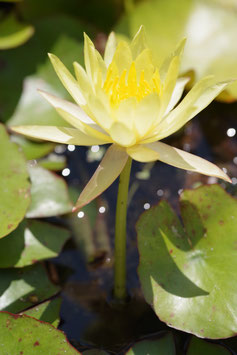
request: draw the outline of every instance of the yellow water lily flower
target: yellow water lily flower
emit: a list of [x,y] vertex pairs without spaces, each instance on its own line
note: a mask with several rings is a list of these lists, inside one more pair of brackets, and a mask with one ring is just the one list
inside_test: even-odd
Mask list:
[[220,168],[205,160],[189,153],[160,142],[164,138],[174,133],[203,109],[225,88],[228,82],[222,82],[216,83],[211,76],[204,78],[196,84],[181,102],[177,105],[182,95],[187,79],[178,77],[180,61],[185,41],[182,41],[176,49],[159,68],[154,64],[151,51],[146,44],[143,26],[141,27],[129,45],[126,41],[122,40],[118,42],[114,33],[109,35],[103,59],[86,34],[85,36],[84,54],[85,58],[85,69],[78,63],[74,62],[75,77],[71,74],[57,57],[53,53],[49,55],[54,68],[61,81],[76,102],[75,104],[41,91],[43,96],[73,128],[69,128],[58,126],[19,126],[11,128],[16,132],[32,137],[61,143],[88,146],[93,145],[112,144],[107,151],[97,169],[79,197],[76,206],[81,207],[96,197],[112,184],[115,179],[119,176],[125,165],[129,156],[140,162],[148,162],[159,160],[176,167],[224,179],[230,181],[228,177]]

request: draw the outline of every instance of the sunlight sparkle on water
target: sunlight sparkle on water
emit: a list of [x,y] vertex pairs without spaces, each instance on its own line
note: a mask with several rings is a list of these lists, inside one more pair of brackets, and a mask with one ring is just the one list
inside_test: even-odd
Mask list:
[[144,207],[145,210],[148,210],[150,208],[150,204],[149,203],[145,203],[143,207]]
[[106,210],[107,209],[103,206],[102,205],[99,209],[99,213],[103,214]]
[[62,174],[64,177],[69,176],[70,173],[70,169],[69,168],[65,168],[64,170],[63,168]]
[[85,212],[81,211],[80,212],[79,211],[77,215],[78,217],[79,218],[83,218],[84,217],[84,213]]
[[101,148],[97,145],[95,145],[91,147],[91,151],[95,153],[99,151],[100,149]]
[[72,152],[73,151],[75,150],[75,145],[68,145],[67,149]]
[[227,136],[230,137],[234,137],[236,133],[236,129],[234,128],[229,128],[226,133],[227,133]]

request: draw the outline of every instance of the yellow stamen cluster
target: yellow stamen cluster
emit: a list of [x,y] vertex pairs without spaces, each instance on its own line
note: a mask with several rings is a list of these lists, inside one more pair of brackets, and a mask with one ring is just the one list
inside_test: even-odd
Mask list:
[[156,70],[152,76],[150,81],[145,80],[144,70],[141,71],[139,81],[137,81],[137,73],[135,65],[135,62],[132,62],[129,71],[125,69],[119,77],[118,70],[115,64],[112,62],[108,69],[106,79],[104,83],[103,88],[107,95],[109,95],[111,105],[117,107],[122,100],[132,97],[135,97],[139,101],[145,97],[155,91],[160,96],[162,88],[158,70]]

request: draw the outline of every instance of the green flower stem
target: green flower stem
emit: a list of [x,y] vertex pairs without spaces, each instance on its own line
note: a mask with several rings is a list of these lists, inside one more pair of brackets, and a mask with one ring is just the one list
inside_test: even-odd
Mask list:
[[120,301],[124,301],[127,295],[126,288],[126,229],[127,209],[128,191],[132,161],[133,160],[129,157],[125,166],[123,170],[120,175],[118,192],[117,201],[116,211],[115,232],[115,253],[114,276],[114,296],[115,300]]

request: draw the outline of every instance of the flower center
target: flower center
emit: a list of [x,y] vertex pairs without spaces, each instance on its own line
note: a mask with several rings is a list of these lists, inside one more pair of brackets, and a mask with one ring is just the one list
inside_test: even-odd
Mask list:
[[117,107],[121,101],[131,97],[135,97],[138,102],[148,95],[154,92],[158,94],[161,94],[162,87],[158,70],[156,70],[149,81],[145,80],[144,70],[141,71],[139,80],[137,80],[137,73],[135,65],[133,61],[128,72],[125,68],[119,77],[117,68],[114,64],[109,66],[107,73],[106,79],[104,83],[103,88],[106,93],[110,98],[110,102],[112,106]]

